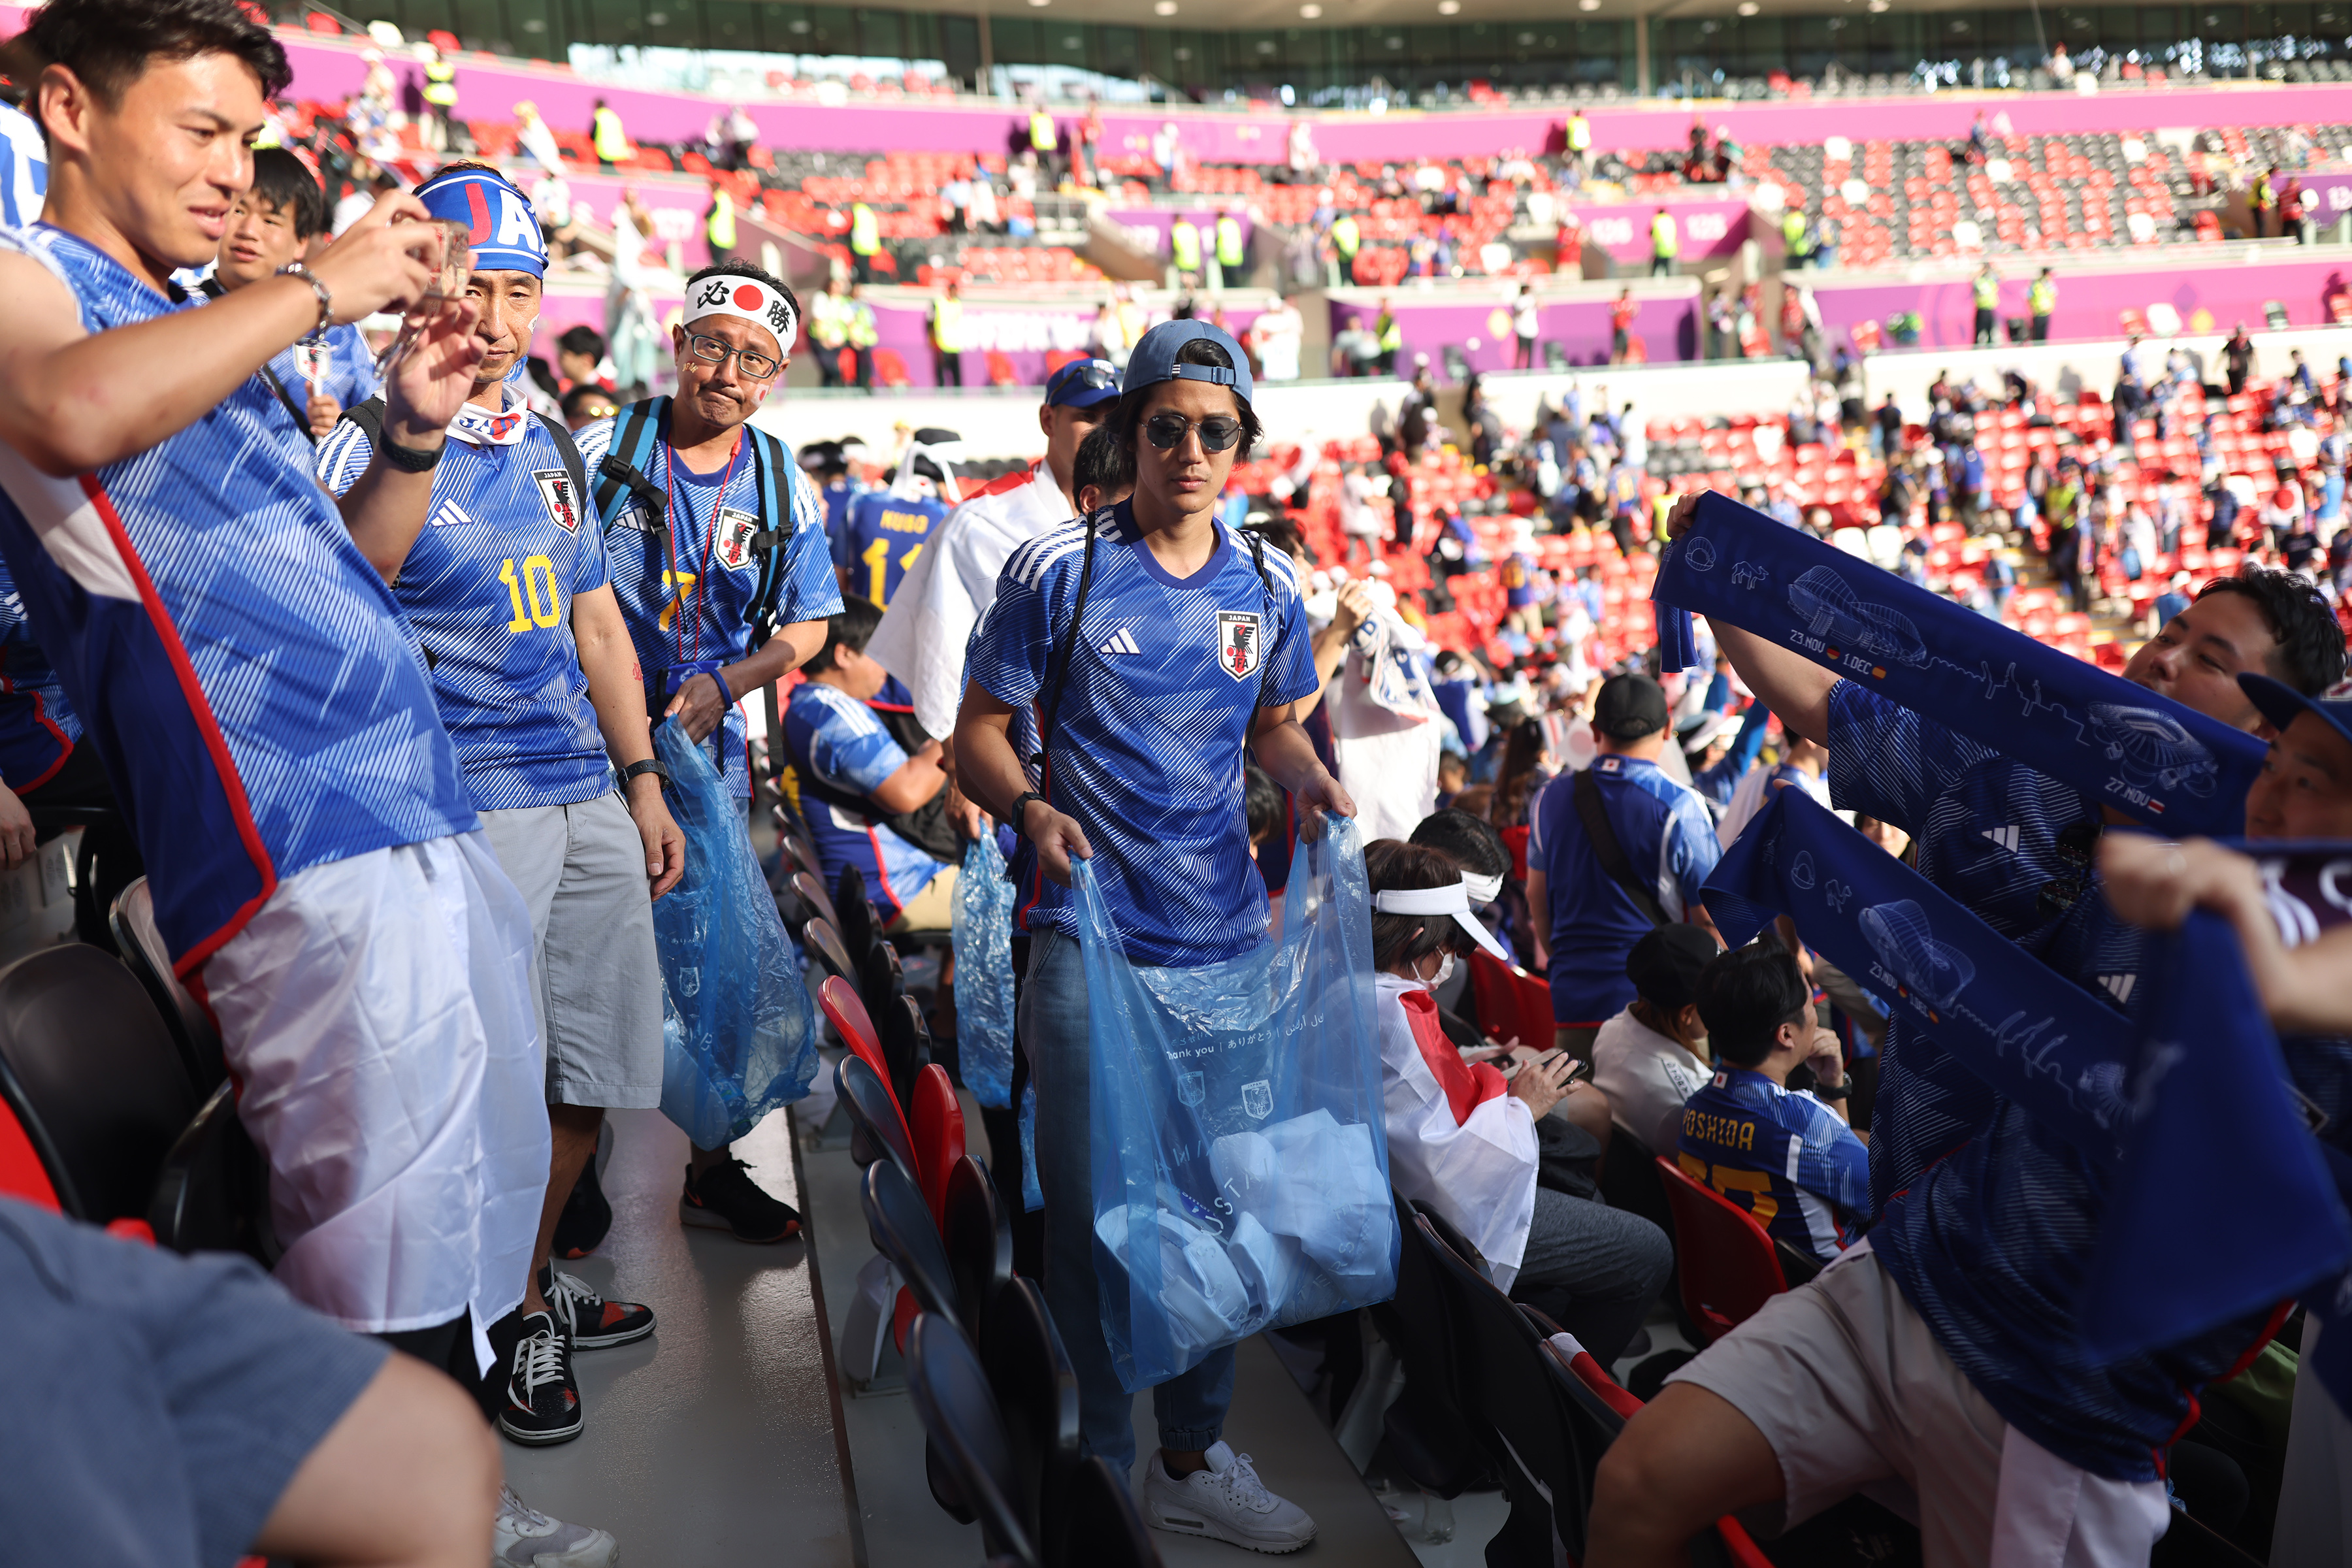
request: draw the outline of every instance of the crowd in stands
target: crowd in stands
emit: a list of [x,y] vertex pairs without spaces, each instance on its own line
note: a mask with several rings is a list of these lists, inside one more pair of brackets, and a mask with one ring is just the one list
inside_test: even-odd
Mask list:
[[[994,1282],[1038,1324],[1056,1409],[1074,1387],[1086,1474],[1108,1477],[1112,1522],[1284,1553],[1317,1537],[1287,1456],[1239,1454],[1226,1438],[1236,1340],[1228,1333],[1155,1388],[1156,1445],[1138,1455],[1131,1346],[1114,1342],[1127,1235],[1097,1189],[1107,1101],[1089,1086],[1102,977],[1171,987],[1291,940],[1292,860],[1360,840],[1368,1031],[1391,1193],[1368,1206],[1409,1226],[1374,1321],[1411,1388],[1390,1430],[1444,1419],[1455,1489],[1498,1483],[1536,1560],[1648,1564],[1885,1502],[1927,1562],[2139,1563],[2171,1529],[2296,1567],[2352,1550],[2341,1485],[2352,1436],[2343,1380],[2314,1354],[2347,1258],[2290,1236],[2296,1300],[2237,1302],[2193,1332],[2090,1360],[2079,1290],[2119,1203],[2110,1150],[1933,1035],[1958,987],[2014,983],[1927,938],[1903,977],[1832,957],[1840,876],[1900,875],[2137,1045],[2167,938],[2195,912],[2278,1036],[2253,1069],[2339,1162],[2352,1127],[2351,955],[2331,915],[2282,935],[2262,869],[2229,846],[2120,831],[2137,819],[2078,777],[1906,704],[1865,655],[1926,665],[1885,605],[1822,602],[1821,659],[1718,607],[1678,644],[1664,580],[1706,570],[1692,543],[1737,539],[1722,575],[1901,579],[1948,662],[2027,660],[2054,689],[2095,665],[2129,722],[2107,751],[2211,801],[2200,734],[2261,759],[2219,836],[2339,847],[2352,836],[2345,511],[2351,365],[2260,349],[2242,329],[2213,363],[2134,338],[2106,395],[1938,378],[1914,419],[1800,310],[1783,344],[1815,373],[1787,413],[1647,418],[1588,378],[1516,430],[1473,382],[1450,415],[1425,363],[1394,408],[1347,440],[1265,428],[1256,384],[1297,368],[1261,332],[1179,317],[1111,338],[1049,374],[1033,462],[977,461],[955,430],[796,450],[750,423],[779,394],[805,312],[856,351],[856,288],[804,301],[759,266],[703,268],[667,330],[625,302],[607,334],[567,332],[533,363],[544,280],[566,237],[542,186],[468,157],[487,140],[430,79],[432,153],[415,183],[357,150],[325,185],[284,146],[248,151],[287,85],[282,48],[230,0],[49,0],[0,61],[46,152],[42,220],[0,228],[0,851],[11,868],[64,818],[114,827],[104,926],[185,1033],[175,1100],[249,1139],[266,1197],[244,1201],[276,1283],[236,1258],[173,1256],[161,1170],[84,1193],[37,1084],[0,1100],[0,1535],[37,1559],[76,1562],[101,1517],[139,1562],[246,1554],[593,1568],[618,1560],[609,1533],[551,1518],[504,1489],[492,1432],[531,1447],[584,1429],[574,1358],[656,1332],[558,1265],[595,1247],[594,1152],[606,1111],[661,1107],[694,1135],[679,1220],[772,1246],[801,1235],[669,1096],[665,1021],[705,989],[787,1032],[747,977],[703,972],[677,944],[753,927],[793,952],[846,1052],[833,1080],[865,1141],[867,1215],[912,1377],[976,1352],[944,1265],[950,1176],[910,1145],[961,1138],[950,1073],[970,1077],[955,1007],[908,1005],[891,941],[945,947],[1019,997],[1007,1104],[982,1107]],[[1826,911],[1738,925],[1762,844],[1821,818]],[[1552,1475],[1507,1433],[1564,1385],[1612,1438]],[[1039,1561],[1079,1453],[985,1516],[991,1550]],[[954,933],[990,846],[1014,888],[1004,960]],[[714,851],[747,860],[760,807],[782,830],[772,885],[716,917]],[[1346,1198],[1274,1161],[1254,1175],[1303,1236]],[[1166,1251],[1245,1288],[1222,1247],[1155,1194]],[[1499,1309],[1508,1333],[1431,1337],[1429,1295]],[[2207,1385],[2261,1408],[2252,1438],[2199,1424]],[[765,168],[722,116],[703,153],[717,175]],[[1443,174],[1427,193],[1465,226],[1509,216]],[[1503,1390],[1452,1368],[1513,1347],[1537,1370]],[[968,1507],[992,1484],[965,1448],[936,1449]],[[1362,1348],[1353,1310],[1283,1331]],[[1729,174],[1748,157],[1695,134],[1691,173]],[[2011,729],[2079,721],[2040,686]],[[1062,176],[1049,123],[1018,163]],[[1695,1283],[1769,1279],[1744,1308]]]

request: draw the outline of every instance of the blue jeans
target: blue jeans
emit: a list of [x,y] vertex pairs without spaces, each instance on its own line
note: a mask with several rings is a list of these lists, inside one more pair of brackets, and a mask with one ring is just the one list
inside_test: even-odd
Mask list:
[[[1096,1273],[1089,1095],[1088,999],[1078,942],[1061,931],[1035,932],[1018,1010],[1017,1033],[1036,1086],[1035,1151],[1038,1181],[1045,1198],[1045,1300],[1076,1374],[1084,1447],[1128,1475],[1136,1460],[1132,1397],[1119,1384],[1102,1325],[1099,1281]],[[1234,1387],[1234,1350],[1228,1346],[1153,1391],[1160,1447],[1179,1453],[1203,1450],[1219,1440]]]

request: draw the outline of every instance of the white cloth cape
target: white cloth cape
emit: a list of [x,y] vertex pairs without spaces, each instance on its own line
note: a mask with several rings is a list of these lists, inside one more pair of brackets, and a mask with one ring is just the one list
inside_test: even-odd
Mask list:
[[970,636],[993,601],[999,574],[1014,549],[1074,516],[1071,506],[1042,460],[1026,485],[969,499],[941,521],[902,580],[866,650],[911,691],[917,719],[927,733],[941,739],[952,733],[962,696],[966,649]]
[[1524,1101],[1507,1094],[1486,1100],[1457,1125],[1451,1105],[1420,1051],[1400,998],[1418,984],[1395,975],[1376,975],[1386,1131],[1391,1184],[1403,1198],[1429,1203],[1485,1255],[1497,1286],[1507,1290],[1519,1269],[1532,1221],[1538,1161],[1536,1127]]
[[1423,645],[1421,637],[1390,611],[1379,610],[1358,628],[1341,668],[1326,693],[1339,782],[1359,805],[1358,824],[1367,841],[1390,837],[1403,839],[1434,809],[1443,733],[1442,712],[1413,654]]

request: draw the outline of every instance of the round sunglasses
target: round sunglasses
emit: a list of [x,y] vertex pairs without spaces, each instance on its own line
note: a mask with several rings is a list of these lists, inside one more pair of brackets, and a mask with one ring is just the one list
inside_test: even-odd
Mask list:
[[1144,433],[1155,448],[1171,449],[1180,445],[1190,432],[1197,431],[1203,450],[1212,453],[1223,452],[1233,447],[1240,438],[1243,427],[1239,419],[1225,416],[1213,416],[1196,422],[1178,413],[1164,411],[1151,416],[1143,425]]

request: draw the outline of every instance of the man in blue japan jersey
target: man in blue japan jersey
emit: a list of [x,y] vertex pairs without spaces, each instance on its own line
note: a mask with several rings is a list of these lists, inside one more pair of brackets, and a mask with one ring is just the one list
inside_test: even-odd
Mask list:
[[480,352],[464,300],[425,306],[414,348],[392,376],[377,456],[340,505],[315,483],[257,370],[302,333],[425,299],[439,243],[413,196],[388,195],[311,268],[195,307],[168,279],[214,256],[287,62],[276,40],[227,0],[54,0],[22,36],[46,66],[35,94],[54,161],[44,224],[0,238],[0,543],[33,629],[128,811],[149,870],[157,924],[176,970],[217,1019],[243,1121],[268,1159],[282,1284],[309,1305],[478,1381],[478,1331],[521,1300],[550,1159],[537,1033],[528,994],[529,917],[484,839],[424,665],[392,590],[354,540],[421,530],[447,424],[466,400]]
[[[554,1150],[525,1301],[489,1332],[508,1378],[499,1423],[510,1438],[531,1445],[570,1440],[584,1428],[572,1352],[634,1342],[654,1331],[650,1310],[604,1299],[551,1264],[553,1229],[610,1109],[650,1109],[661,1103],[663,1005],[650,904],[684,872],[684,841],[666,805],[627,631],[608,580],[602,533],[589,519],[569,436],[527,405],[515,384],[541,309],[546,252],[527,197],[492,169],[463,163],[446,165],[415,192],[435,216],[470,224],[474,239],[466,296],[478,304],[474,394],[449,426],[425,529],[407,538],[364,542],[395,592],[429,658],[436,697],[493,848],[532,913],[536,997],[547,1047],[546,1094]],[[367,426],[383,409],[367,403],[320,447],[319,479],[341,495],[362,476],[371,454]]]
[[[1835,1037],[1814,1023],[1809,988],[1790,952],[1769,939],[1714,958],[1697,980],[1696,999],[1719,1070],[1685,1102],[1676,1157],[1683,1173],[1748,1212],[1772,1237],[1827,1264],[1849,1243],[1853,1224],[1869,1215],[1868,1152],[1847,1125],[1842,1051]],[[1814,1070],[1821,1093],[1788,1090],[1786,1079],[1801,1064]]]
[[[776,682],[824,646],[826,618],[842,607],[816,494],[781,443],[748,424],[777,384],[797,328],[799,307],[787,288],[753,264],[729,260],[689,278],[681,321],[673,330],[677,394],[633,405],[577,432],[597,521],[604,533],[611,580],[637,656],[648,714],[676,720],[696,743],[716,742],[721,773],[748,812],[751,784],[740,700]],[[745,1241],[779,1241],[799,1232],[799,1215],[759,1189],[727,1150],[694,1148],[680,1205],[684,1223],[728,1229]],[[626,481],[604,474],[608,457],[619,458]]]
[[[2100,1196],[2074,1154],[1925,1037],[1891,1023],[1873,1121],[1871,1184],[1880,1216],[1871,1235],[1819,1279],[1751,1319],[1684,1371],[1635,1426],[1596,1516],[1596,1539],[1627,1547],[1622,1562],[1717,1515],[1694,1512],[1782,1497],[1792,1522],[1875,1480],[1916,1490],[1930,1551],[1984,1557],[1996,1536],[2083,1561],[2140,1561],[2165,1523],[2159,1448],[2187,1416],[2194,1386],[2251,1345],[2259,1324],[2242,1331],[2216,1365],[2212,1342],[2092,1368],[2079,1352],[2071,1311]],[[2126,999],[2138,988],[2137,944],[2118,936],[2096,895],[2090,862],[2109,815],[2098,801],[1720,621],[1714,631],[1743,678],[1795,732],[1830,746],[1832,801],[1910,833],[1921,872],[2037,960],[2104,998]],[[2235,677],[2267,671],[2304,687],[2343,666],[2343,637],[2308,588],[2277,573],[2218,580],[2130,659],[2124,677],[2227,723],[2252,729],[2261,716]],[[1698,1480],[1654,1496],[1640,1489],[1650,1467],[1699,1429],[1720,1438],[1692,1466]],[[1822,1393],[1850,1412],[1879,1409],[1863,1385],[1903,1376],[1914,1415],[1898,1428],[1823,1410]],[[1910,1359],[1858,1363],[1845,1349],[1856,1335]],[[1766,1363],[1802,1371],[1802,1392],[1758,1379]]]
[[[1244,746],[1311,818],[1327,809],[1352,816],[1355,804],[1316,758],[1293,707],[1318,688],[1293,563],[1283,552],[1224,531],[1213,510],[1235,458],[1258,437],[1247,359],[1221,329],[1191,320],[1154,327],[1134,349],[1109,428],[1134,490],[1129,500],[1015,548],[967,651],[968,683],[954,742],[961,784],[971,799],[1027,840],[1013,862],[1017,919],[1033,939],[1017,1027],[1035,1070],[1037,1174],[1045,1194],[1047,1297],[1077,1373],[1085,1444],[1124,1475],[1134,1457],[1133,1400],[1121,1387],[1101,1325],[1091,1194],[1087,1040],[1089,1010],[1067,881],[1071,857],[1090,858],[1130,963],[1191,968],[1233,957],[1265,941],[1265,891],[1252,862],[1244,801]],[[1284,1552],[1311,1541],[1315,1524],[1300,1509],[1271,1494],[1220,1436],[1232,1389],[1234,1353],[1227,1347],[1155,1391],[1160,1441],[1146,1473],[1146,1512],[1157,1526]],[[1039,732],[1046,760],[1034,775],[1025,755]],[[1015,713],[1039,714],[1042,723],[1015,725]]]
[[885,608],[922,552],[932,530],[961,499],[951,476],[929,447],[959,440],[952,432],[928,428],[919,431],[903,461],[900,475],[887,489],[865,491],[851,501],[835,543],[835,560],[845,593],[857,595]]
[[800,804],[828,886],[835,883],[844,866],[855,866],[891,931],[947,929],[951,923],[958,872],[892,829],[889,817],[924,805],[944,784],[938,741],[928,742],[910,756],[869,704],[888,677],[864,650],[882,616],[878,605],[852,595],[830,621],[826,644],[806,668],[809,679],[793,689],[783,720],[782,743],[799,781]]
[[[751,794],[740,700],[772,684],[823,646],[825,621],[841,605],[817,497],[780,444],[749,426],[787,362],[790,335],[767,319],[780,309],[792,327],[799,309],[785,287],[750,263],[730,261],[695,275],[674,341],[679,387],[675,398],[652,398],[576,433],[606,535],[612,578],[640,659],[651,712],[675,716],[698,742],[719,733],[716,760],[734,794]],[[634,482],[615,487],[599,475],[607,454],[630,460],[636,447]],[[782,514],[767,515],[768,494],[781,499]]]
[[[280,268],[299,259],[328,231],[329,207],[318,180],[296,155],[281,147],[256,152],[254,183],[233,205],[212,278],[203,283],[205,292],[213,299],[276,276]],[[343,410],[362,404],[381,391],[370,353],[354,323],[336,325],[317,344],[300,341],[271,358],[261,377],[309,442],[323,439]]]

